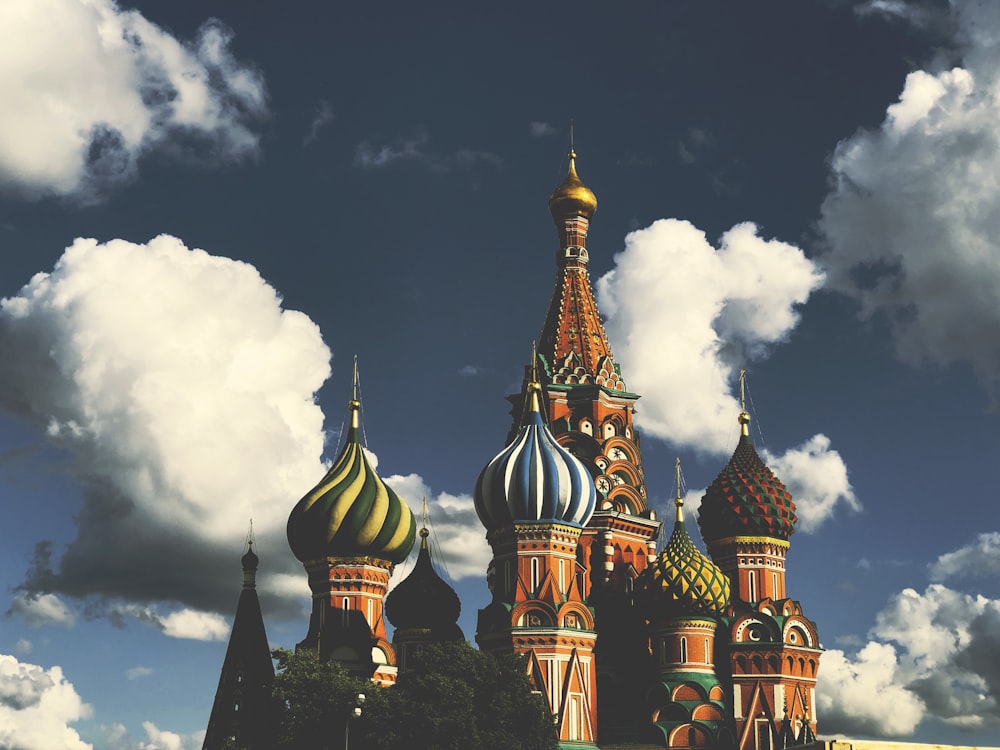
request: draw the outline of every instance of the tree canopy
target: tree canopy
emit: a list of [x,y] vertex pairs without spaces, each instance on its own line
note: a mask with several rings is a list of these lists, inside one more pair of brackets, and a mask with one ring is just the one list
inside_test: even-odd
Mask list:
[[[352,678],[335,661],[319,662],[314,653],[304,650],[296,654],[281,649],[273,653],[279,664],[273,690],[278,715],[276,749],[307,748],[340,748],[344,745],[346,723],[350,720],[349,737],[351,750],[551,750],[557,747],[555,727],[541,697],[533,693],[522,656],[486,654],[462,642],[427,645],[393,687],[382,690],[369,681]],[[360,718],[350,718],[359,692],[366,696]]]

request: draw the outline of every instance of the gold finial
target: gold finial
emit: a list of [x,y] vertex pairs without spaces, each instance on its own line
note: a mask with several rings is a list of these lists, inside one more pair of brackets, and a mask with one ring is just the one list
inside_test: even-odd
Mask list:
[[576,157],[574,137],[574,127],[571,119],[570,128],[570,150],[568,156],[569,161],[567,174],[563,182],[554,190],[549,199],[549,209],[560,228],[563,220],[576,216],[591,219],[597,208],[597,199],[593,192],[582,183],[576,171],[575,162]]
[[529,410],[532,412],[541,412],[540,397],[541,387],[537,373],[537,355],[536,342],[532,341],[531,374],[531,378],[528,384],[529,402]]
[[683,507],[684,501],[682,495],[682,487],[681,464],[680,458],[678,456],[675,463],[676,479],[676,484],[677,488],[675,501],[676,513],[676,521],[680,522],[684,522],[683,511]]
[[739,378],[740,394],[741,412],[738,418],[739,423],[741,426],[741,434],[744,436],[749,436],[749,431],[748,427],[750,420],[749,414],[746,409],[746,370],[741,367]]
[[421,539],[421,549],[427,549],[427,538],[429,534],[428,527],[428,507],[426,497],[424,495],[422,502],[422,527],[419,532]]
[[353,360],[353,382],[352,399],[349,401],[348,406],[351,412],[351,425],[354,429],[359,427],[359,412],[360,408],[359,393],[358,360],[358,355],[355,354]]
[[251,518],[249,522],[249,526],[245,542],[249,551],[252,551],[252,547],[255,541],[252,518]]

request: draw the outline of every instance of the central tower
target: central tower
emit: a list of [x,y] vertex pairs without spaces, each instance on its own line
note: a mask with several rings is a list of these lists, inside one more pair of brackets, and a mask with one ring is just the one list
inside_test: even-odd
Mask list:
[[629,391],[609,344],[593,292],[589,271],[588,230],[597,208],[597,198],[577,174],[575,149],[570,148],[567,175],[547,201],[557,231],[556,276],[552,298],[545,316],[534,361],[526,367],[521,391],[511,396],[513,423],[507,442],[513,441],[526,408],[535,371],[540,389],[539,395],[548,426],[557,441],[584,464],[596,488],[596,509],[580,534],[577,557],[584,571],[582,594],[596,611],[599,717],[602,740],[627,738],[637,719],[632,712],[641,702],[632,694],[637,675],[648,670],[648,652],[644,645],[644,622],[634,605],[635,581],[655,555],[655,540],[661,524],[648,506],[639,439],[632,424],[638,395]]

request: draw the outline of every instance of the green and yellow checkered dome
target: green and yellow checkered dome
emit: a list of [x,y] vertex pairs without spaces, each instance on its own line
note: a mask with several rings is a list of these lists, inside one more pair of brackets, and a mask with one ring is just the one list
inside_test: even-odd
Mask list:
[[292,552],[300,561],[305,562],[331,557],[371,557],[395,563],[402,562],[411,551],[415,538],[415,520],[408,506],[376,473],[366,457],[359,438],[359,418],[360,402],[354,398],[349,404],[351,421],[344,447],[337,460],[319,483],[299,501],[290,514],[287,526],[287,536]]
[[727,575],[697,548],[687,531],[683,516],[683,501],[679,496],[675,501],[677,512],[674,528],[664,550],[653,560],[643,575],[642,589],[647,605],[654,617],[676,614],[719,616],[725,612],[730,603],[731,583]]

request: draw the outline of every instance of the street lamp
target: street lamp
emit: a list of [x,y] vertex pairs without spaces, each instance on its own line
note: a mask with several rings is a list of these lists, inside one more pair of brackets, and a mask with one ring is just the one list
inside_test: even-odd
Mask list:
[[365,694],[359,692],[356,696],[354,706],[350,709],[345,722],[345,735],[344,750],[349,750],[349,731],[351,720],[360,718],[363,712],[362,706],[366,699]]

